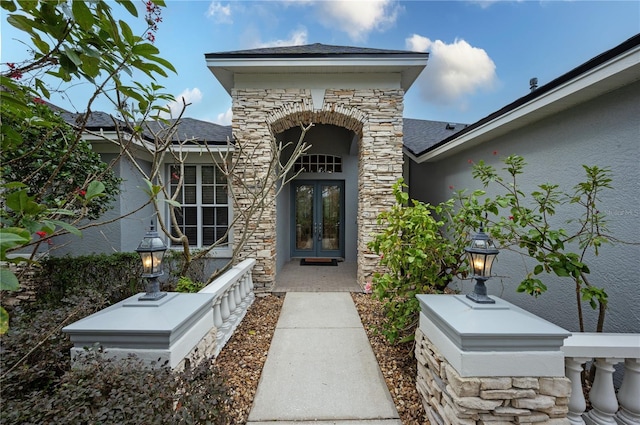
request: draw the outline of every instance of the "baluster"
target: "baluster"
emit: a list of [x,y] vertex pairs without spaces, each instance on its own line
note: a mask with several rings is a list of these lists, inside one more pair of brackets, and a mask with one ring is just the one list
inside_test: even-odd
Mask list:
[[239,306],[241,303],[242,299],[240,293],[240,286],[241,280],[239,279],[234,285],[233,291],[235,300],[236,306]]
[[214,303],[213,311],[214,325],[216,328],[220,328],[222,326],[223,322],[221,311],[221,297],[217,297]]
[[625,360],[625,367],[623,381],[618,393],[618,400],[620,404],[620,410],[616,416],[616,420],[619,424],[628,425],[636,425],[640,424],[640,359],[636,358],[629,358]]
[[582,416],[586,409],[586,401],[583,394],[582,385],[581,374],[583,370],[583,364],[589,360],[588,358],[575,358],[567,357],[565,360],[565,376],[571,380],[571,394],[568,407],[569,411],[567,417],[571,424],[572,425],[584,425],[585,423]]
[[240,296],[242,301],[241,302],[241,309],[245,311],[248,307],[249,303],[249,297],[248,286],[246,278],[246,274],[245,273],[240,280]]
[[222,295],[221,310],[221,315],[223,322],[224,323],[228,318],[230,314],[229,302],[228,298],[228,292],[226,292]]
[[615,392],[613,382],[613,373],[616,369],[612,366],[620,361],[615,359],[598,358],[595,362],[596,373],[589,397],[593,409],[584,415],[585,423],[589,425],[616,425],[614,417],[618,409],[618,403]]
[[247,278],[246,273],[242,276],[241,281],[240,288],[241,292],[240,293],[242,300],[246,300],[245,299],[248,293],[248,286],[246,276]]
[[229,309],[232,315],[235,310],[237,306],[236,303],[235,291],[233,287],[227,291],[229,305]]
[[249,286],[250,292],[254,292],[253,291],[255,287],[252,278],[252,270],[249,270],[248,272]]

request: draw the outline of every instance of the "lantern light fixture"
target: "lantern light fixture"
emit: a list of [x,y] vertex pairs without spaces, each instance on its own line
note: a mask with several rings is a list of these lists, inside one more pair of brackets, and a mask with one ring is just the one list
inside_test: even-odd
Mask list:
[[473,272],[473,277],[476,281],[473,293],[467,295],[468,298],[477,303],[486,304],[492,304],[496,301],[487,296],[487,289],[484,282],[490,278],[492,265],[499,252],[493,242],[485,232],[484,232],[482,225],[473,239],[472,239],[469,247],[465,248],[471,268]]
[[143,269],[142,277],[147,278],[146,293],[137,299],[140,301],[155,301],[160,299],[168,294],[160,291],[160,284],[158,280],[159,276],[163,275],[162,263],[167,247],[154,229],[153,222],[150,229],[146,234],[136,250],[141,258]]

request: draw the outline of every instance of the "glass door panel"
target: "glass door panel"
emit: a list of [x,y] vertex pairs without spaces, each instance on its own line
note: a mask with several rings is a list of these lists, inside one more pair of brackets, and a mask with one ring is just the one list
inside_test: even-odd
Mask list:
[[294,203],[295,213],[295,251],[310,251],[314,250],[314,197],[315,185],[302,184],[295,187],[295,199]]
[[293,184],[292,239],[292,257],[324,257],[337,258],[344,257],[344,181],[297,181]]

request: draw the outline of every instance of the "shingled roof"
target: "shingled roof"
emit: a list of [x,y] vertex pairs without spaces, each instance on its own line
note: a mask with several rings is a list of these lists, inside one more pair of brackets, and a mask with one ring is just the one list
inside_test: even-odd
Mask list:
[[[189,118],[181,118],[177,130],[172,137],[172,142],[176,143],[190,139],[194,142],[202,142],[214,145],[223,145],[233,140],[231,126],[225,126],[205,121]],[[87,122],[86,129],[93,131],[114,131],[118,128],[126,131],[126,126],[124,122],[115,118],[106,112],[96,111],[91,113]],[[151,130],[157,132],[163,128],[167,128],[177,120],[171,118],[167,124],[152,121],[148,121],[144,126],[144,136],[151,141],[153,137]],[[81,115],[80,113],[73,113],[65,110],[54,105],[55,110],[57,110],[65,121],[71,125],[77,125],[77,121]]]
[[280,58],[284,57],[295,58],[330,57],[359,57],[389,55],[408,55],[418,57],[428,57],[428,53],[416,52],[400,50],[392,50],[344,46],[338,46],[316,43],[305,45],[289,46],[260,48],[254,49],[212,53],[205,54],[205,58],[216,58],[227,57],[242,58],[267,56],[271,58]]
[[431,147],[436,145],[442,141],[454,135],[466,127],[467,124],[456,123],[437,121],[433,121],[405,118],[403,121],[403,133],[404,131],[403,141],[405,149],[414,155],[418,155]]

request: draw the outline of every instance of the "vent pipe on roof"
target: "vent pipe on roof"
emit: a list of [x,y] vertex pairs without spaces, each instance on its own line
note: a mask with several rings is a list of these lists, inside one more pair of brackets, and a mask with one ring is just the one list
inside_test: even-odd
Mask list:
[[530,91],[533,92],[536,88],[537,90],[538,84],[538,79],[534,77],[529,80],[530,87]]

